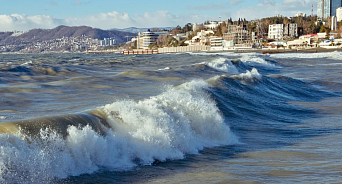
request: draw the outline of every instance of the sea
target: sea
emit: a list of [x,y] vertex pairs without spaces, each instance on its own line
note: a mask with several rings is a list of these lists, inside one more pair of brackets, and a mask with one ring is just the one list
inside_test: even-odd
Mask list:
[[342,177],[342,52],[310,53],[293,53],[273,54],[221,52],[217,53],[190,53],[143,55],[130,55],[114,54],[94,55],[82,53],[22,54],[0,54],[0,183],[51,183],[55,184],[106,183],[321,183],[341,183]]

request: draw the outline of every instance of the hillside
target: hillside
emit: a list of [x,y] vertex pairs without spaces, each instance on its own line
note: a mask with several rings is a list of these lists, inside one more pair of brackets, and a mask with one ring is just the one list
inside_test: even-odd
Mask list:
[[125,32],[135,33],[144,32],[150,29],[151,30],[171,30],[175,27],[160,27],[148,28],[144,28],[128,27],[130,28],[118,29],[110,29],[113,30]]
[[44,41],[62,38],[65,37],[79,37],[83,35],[95,39],[101,39],[105,38],[114,37],[117,41],[119,43],[125,42],[126,40],[125,36],[134,36],[138,35],[134,33],[124,32],[116,30],[103,30],[84,26],[76,27],[60,26],[53,29],[34,29],[27,32],[18,36],[11,36],[13,32],[0,32],[0,45],[16,45],[26,43],[30,43],[40,41]]

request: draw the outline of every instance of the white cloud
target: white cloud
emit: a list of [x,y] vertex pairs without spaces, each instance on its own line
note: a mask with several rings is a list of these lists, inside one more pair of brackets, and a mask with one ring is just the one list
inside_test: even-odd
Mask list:
[[13,30],[23,31],[35,28],[51,28],[63,24],[63,20],[52,17],[51,16],[43,15],[28,16],[23,14],[13,14],[11,15],[0,15],[0,31],[15,31]]
[[229,1],[224,3],[218,4],[203,5],[199,5],[191,6],[186,9],[191,10],[195,10],[199,11],[206,10],[222,10],[230,8],[230,7],[238,5],[246,1],[244,0],[231,0]]
[[[293,16],[297,13],[300,12],[307,13],[307,15],[311,15],[311,6],[312,4],[316,5],[317,4],[317,0],[284,0],[281,2],[277,3],[273,0],[263,0],[258,2],[260,2],[260,3],[254,6],[244,7],[239,10],[236,11],[233,15],[233,19],[244,18],[251,20],[259,18],[271,17],[277,14],[279,14],[285,16]],[[316,13],[315,11],[314,14]]]
[[35,28],[39,28],[50,29],[56,27],[60,25],[75,26],[80,26],[84,25],[104,29],[118,28],[137,27],[166,27],[179,25],[182,26],[189,22],[202,22],[206,20],[211,20],[216,19],[209,16],[199,15],[200,14],[174,15],[167,11],[163,11],[147,12],[143,14],[137,14],[131,15],[124,13],[113,11],[114,12],[102,13],[98,14],[80,18],[76,18],[72,17],[63,19],[59,19],[51,16],[43,15],[39,15],[29,16],[22,14],[0,15],[0,31],[15,31],[13,30],[24,31],[29,30]]

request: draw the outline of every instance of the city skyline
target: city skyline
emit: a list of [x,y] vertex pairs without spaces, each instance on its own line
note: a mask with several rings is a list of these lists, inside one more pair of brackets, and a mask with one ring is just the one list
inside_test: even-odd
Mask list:
[[211,2],[202,0],[192,1],[182,1],[178,0],[161,2],[156,0],[151,0],[147,2],[134,0],[118,1],[101,0],[95,1],[78,1],[62,0],[58,1],[28,0],[8,1],[10,0],[1,0],[0,23],[0,31],[26,31],[35,28],[43,28],[48,29],[56,27],[60,25],[75,26],[80,26],[84,25],[103,29],[136,27],[157,27],[182,26],[189,22],[203,22],[207,20],[223,20],[230,17],[234,19],[243,18],[250,20],[267,17],[271,17],[277,14],[285,16],[293,16],[297,13],[301,12],[311,15],[311,5],[314,4],[314,15],[316,12],[317,0],[304,0],[302,1],[292,0],[218,0]]

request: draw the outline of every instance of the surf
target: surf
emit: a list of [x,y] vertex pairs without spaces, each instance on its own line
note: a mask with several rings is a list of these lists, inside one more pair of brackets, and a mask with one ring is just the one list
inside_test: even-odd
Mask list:
[[203,80],[194,80],[178,86],[169,86],[159,95],[136,101],[128,99],[119,100],[88,112],[48,117],[4,123],[0,124],[0,181],[4,182],[19,183],[50,182],[56,179],[60,179],[107,170],[119,171],[128,170],[140,165],[150,165],[157,161],[162,161],[184,159],[187,154],[197,154],[205,148],[238,143],[237,137],[231,132],[228,124],[222,115],[215,102],[210,96],[208,84]]

